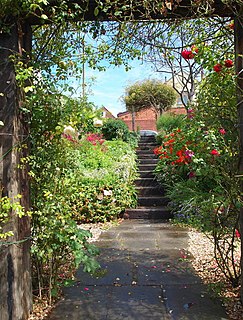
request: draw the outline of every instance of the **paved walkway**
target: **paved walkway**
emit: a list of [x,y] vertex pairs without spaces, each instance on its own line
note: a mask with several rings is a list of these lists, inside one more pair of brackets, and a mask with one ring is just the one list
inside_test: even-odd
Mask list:
[[103,268],[102,272],[94,278],[80,270],[77,271],[77,281],[75,285],[64,290],[64,299],[59,302],[48,320],[135,320],[222,320],[228,319],[220,303],[210,298],[205,287],[200,283],[200,279],[192,273],[187,254],[188,235],[185,229],[181,229],[163,221],[139,220],[126,220],[116,227],[104,232],[97,243],[101,250],[99,260]]

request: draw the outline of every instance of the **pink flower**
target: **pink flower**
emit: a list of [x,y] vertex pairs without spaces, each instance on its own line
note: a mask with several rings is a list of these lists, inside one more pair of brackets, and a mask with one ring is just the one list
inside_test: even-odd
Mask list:
[[187,116],[190,120],[191,119],[194,117],[194,110],[190,108],[187,110]]
[[215,65],[214,66],[213,68],[215,72],[219,73],[222,69],[222,65],[219,63]]
[[188,150],[185,151],[185,153],[186,157],[190,159],[194,156],[194,152],[193,151],[188,149]]
[[102,145],[105,141],[106,140],[102,139],[103,135],[101,134],[92,133],[88,133],[86,137],[86,140],[90,142],[90,143],[94,145],[98,145],[98,144]]
[[224,128],[220,128],[222,129],[219,129],[219,132],[224,135],[225,133],[226,135],[226,130]]
[[191,179],[195,177],[197,175],[195,173],[191,171],[188,175],[188,178]]
[[236,228],[235,233],[236,238],[241,238],[240,232],[239,232]]
[[225,64],[224,62],[225,67],[229,68],[233,66],[233,61],[230,59],[225,60]]
[[192,50],[188,50],[186,49],[182,51],[181,54],[183,58],[187,60],[192,59],[194,58],[194,54],[193,54]]
[[211,152],[211,154],[215,156],[219,156],[220,155],[218,151],[215,149],[214,148]]

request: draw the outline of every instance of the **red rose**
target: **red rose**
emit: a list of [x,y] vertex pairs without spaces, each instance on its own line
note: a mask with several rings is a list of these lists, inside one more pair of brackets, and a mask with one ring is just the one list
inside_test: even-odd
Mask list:
[[225,133],[226,135],[226,130],[223,128],[222,127],[219,131],[220,133],[224,135]]
[[187,60],[195,58],[194,57],[194,55],[191,50],[188,50],[186,49],[182,51],[181,54],[183,58]]
[[235,231],[235,235],[237,238],[241,238],[240,232],[236,229]]
[[215,65],[214,66],[213,68],[215,72],[219,73],[222,69],[222,65],[219,63]]
[[226,61],[225,59],[225,65],[224,63],[225,67],[229,68],[233,66],[233,61],[231,59],[227,59]]
[[219,156],[220,155],[218,151],[215,149],[214,148],[211,152],[211,154],[215,156]]

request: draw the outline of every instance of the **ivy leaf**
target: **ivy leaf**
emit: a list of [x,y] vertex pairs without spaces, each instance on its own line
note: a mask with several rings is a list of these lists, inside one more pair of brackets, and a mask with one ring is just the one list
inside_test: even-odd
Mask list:
[[33,86],[28,86],[24,88],[24,92],[26,93],[31,92],[33,92],[33,88],[34,90]]
[[48,16],[44,14],[42,14],[41,17],[41,19],[48,20]]
[[97,16],[98,16],[99,12],[99,8],[97,6],[94,10],[94,15]]

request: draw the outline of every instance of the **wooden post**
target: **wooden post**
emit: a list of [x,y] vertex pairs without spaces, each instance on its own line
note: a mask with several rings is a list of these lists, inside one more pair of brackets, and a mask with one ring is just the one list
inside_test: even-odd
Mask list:
[[[242,175],[243,173],[243,17],[236,17],[235,20],[235,59],[236,63],[237,83],[237,100],[239,125],[240,143],[240,151],[239,170],[239,174]],[[240,213],[240,220],[241,242],[241,272],[243,275],[243,208],[241,208]],[[242,276],[241,285],[241,300],[243,303],[243,278]],[[243,192],[243,180],[241,177],[241,192]]]
[[[17,86],[16,81],[16,76],[13,63],[9,60],[9,56],[16,54],[22,55],[31,48],[31,28],[26,24],[23,26],[13,22],[8,33],[0,32],[0,120],[4,125],[0,127],[0,196],[6,196],[10,198],[14,201],[14,197],[20,193],[22,196],[21,203],[27,211],[29,208],[29,191],[27,169],[21,167],[21,158],[26,156],[28,150],[27,146],[28,138],[28,126],[20,109],[23,101],[23,95]],[[10,221],[6,227],[14,232],[14,236],[6,240],[4,244],[1,238],[0,240],[0,316],[1,320],[23,320],[27,319],[32,308],[31,266],[30,261],[30,223],[29,218],[25,218],[19,219],[12,211]],[[11,241],[13,244],[6,243]]]

